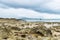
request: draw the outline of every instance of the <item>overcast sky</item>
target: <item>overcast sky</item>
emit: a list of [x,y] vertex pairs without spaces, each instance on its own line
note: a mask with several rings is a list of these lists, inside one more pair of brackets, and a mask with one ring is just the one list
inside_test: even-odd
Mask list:
[[0,0],[0,17],[7,18],[20,18],[24,17],[31,18],[38,18],[51,19],[60,19],[60,0]]

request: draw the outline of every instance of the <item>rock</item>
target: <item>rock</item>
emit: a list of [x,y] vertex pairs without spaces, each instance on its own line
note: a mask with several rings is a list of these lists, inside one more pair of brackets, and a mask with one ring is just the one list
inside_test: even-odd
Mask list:
[[39,27],[32,28],[32,32],[33,32],[42,36],[52,36],[51,30],[46,28],[45,26],[40,26],[42,27],[37,26]]
[[[7,18],[7,19],[4,19],[2,18],[0,19],[0,40],[60,40],[60,26],[58,26],[58,24],[60,24],[60,23],[56,23],[56,25],[55,25],[55,22],[54,23],[53,22],[26,22],[27,21],[17,20],[17,19],[9,19]],[[48,24],[50,25],[50,24],[53,25],[51,27],[49,26],[49,27],[47,26]],[[45,24],[45,25],[44,24]],[[47,25],[46,25],[47,24]],[[54,26],[53,26],[54,25]],[[57,26],[56,25],[57,25]]]

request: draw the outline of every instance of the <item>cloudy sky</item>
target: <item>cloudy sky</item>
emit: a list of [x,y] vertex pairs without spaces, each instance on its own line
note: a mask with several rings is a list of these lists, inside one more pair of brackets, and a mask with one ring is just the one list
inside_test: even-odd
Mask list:
[[37,18],[50,19],[60,19],[60,0],[0,0],[0,17],[7,18],[20,18],[24,17],[31,18]]

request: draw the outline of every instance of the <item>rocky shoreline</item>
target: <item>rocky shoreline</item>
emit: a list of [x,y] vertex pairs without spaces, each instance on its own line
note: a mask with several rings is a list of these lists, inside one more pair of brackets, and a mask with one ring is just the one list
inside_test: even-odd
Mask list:
[[14,19],[10,19],[6,18],[8,19],[1,18],[0,21],[0,40],[59,40],[60,38],[60,23],[58,22],[28,22],[21,20]]

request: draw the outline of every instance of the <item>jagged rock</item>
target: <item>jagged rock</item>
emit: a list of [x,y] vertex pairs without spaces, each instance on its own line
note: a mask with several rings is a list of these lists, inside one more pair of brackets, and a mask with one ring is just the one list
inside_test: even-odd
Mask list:
[[37,26],[39,27],[32,28],[32,32],[33,32],[42,36],[52,36],[51,30],[46,28],[45,26],[40,26],[42,27]]
[[[50,23],[49,21],[48,23],[46,22],[28,22],[20,20],[14,19],[7,19],[9,18],[5,19],[1,18],[0,21],[0,40],[60,40],[60,26],[53,26],[53,24],[56,25],[52,22]],[[47,25],[49,24],[50,25],[51,23],[52,27],[47,28],[48,26],[47,27],[43,25],[46,23]],[[60,23],[56,23],[59,24],[60,24]],[[53,36],[54,35],[56,36]]]
[[54,26],[50,28],[52,32],[53,36],[60,36],[60,26]]

